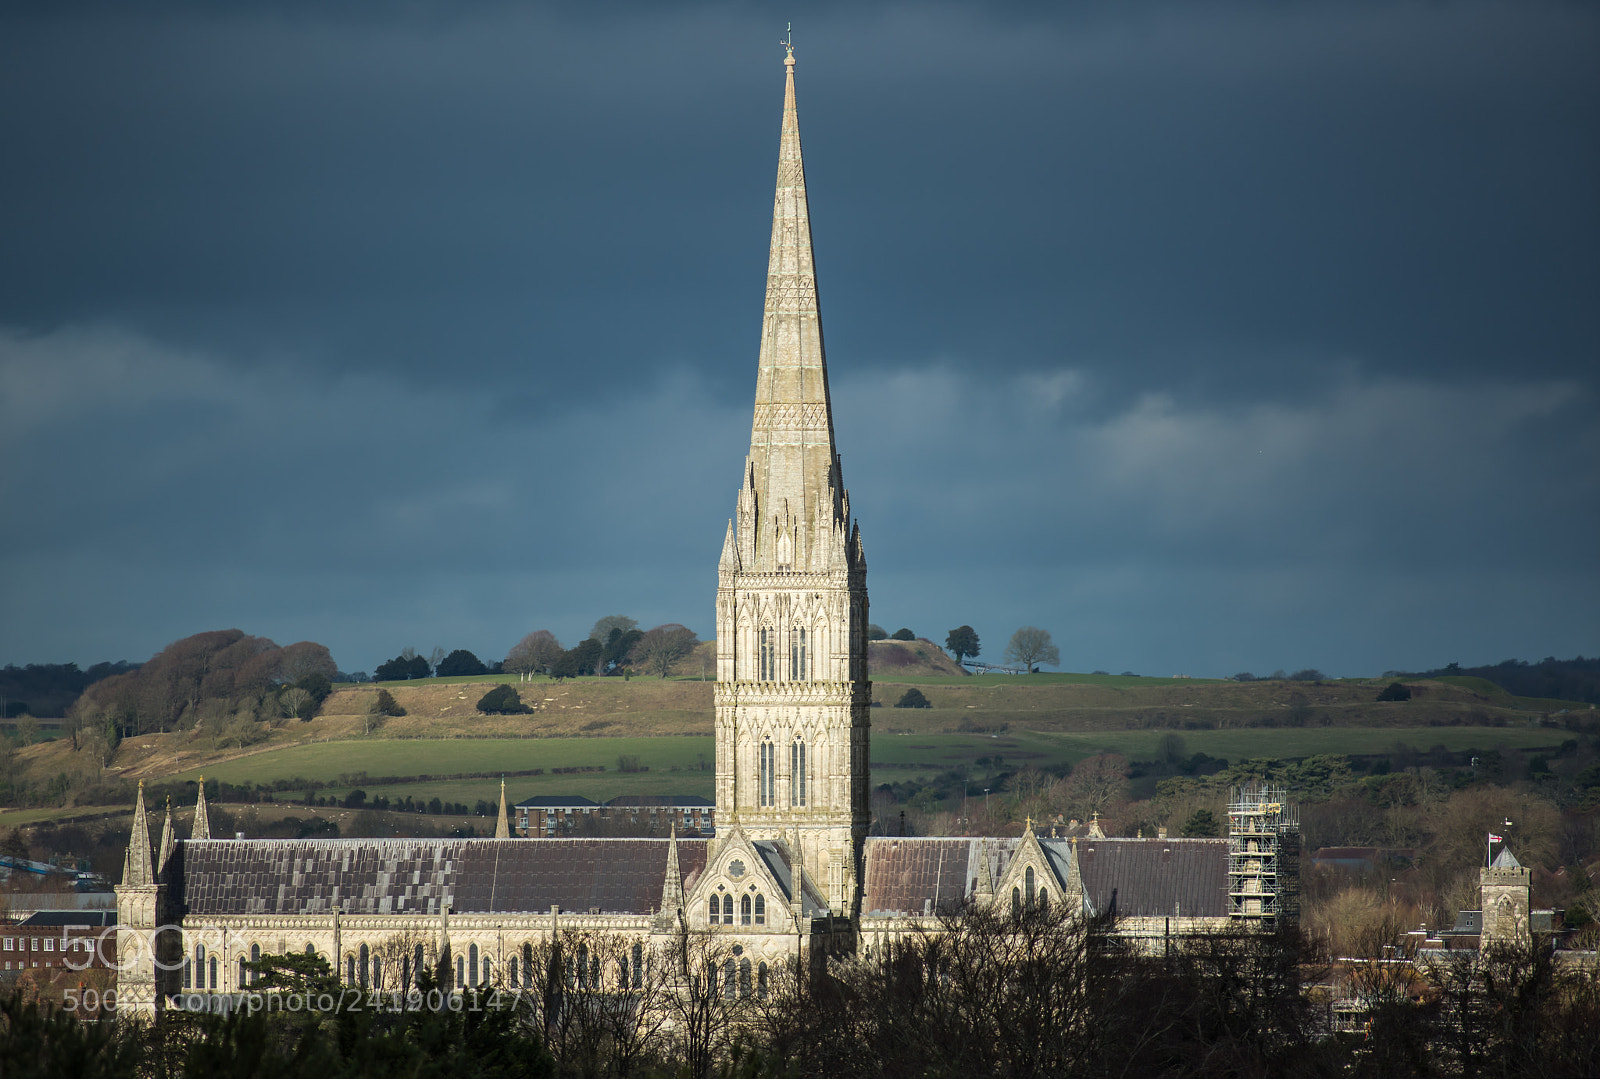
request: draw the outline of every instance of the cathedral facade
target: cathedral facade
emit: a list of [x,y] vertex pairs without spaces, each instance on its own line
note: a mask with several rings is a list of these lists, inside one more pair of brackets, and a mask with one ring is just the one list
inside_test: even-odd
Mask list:
[[248,961],[267,954],[320,954],[352,986],[390,990],[408,987],[423,964],[442,970],[454,987],[531,987],[535,950],[565,934],[608,940],[623,985],[638,977],[643,959],[692,931],[725,950],[729,988],[759,986],[779,963],[878,946],[972,903],[1062,903],[1091,912],[1115,907],[1131,933],[1152,936],[1227,925],[1230,917],[1230,840],[1043,838],[1026,829],[1019,838],[869,836],[870,684],[868,680],[866,563],[835,443],[799,133],[792,50],[786,58],[783,117],[751,436],[717,570],[716,834],[714,839],[523,839],[510,835],[503,791],[496,839],[245,840],[210,837],[202,791],[189,838],[181,840],[169,805],[159,847],[152,852],[142,789],[118,897],[119,999],[135,1015],[152,1016],[176,1002],[249,989]]

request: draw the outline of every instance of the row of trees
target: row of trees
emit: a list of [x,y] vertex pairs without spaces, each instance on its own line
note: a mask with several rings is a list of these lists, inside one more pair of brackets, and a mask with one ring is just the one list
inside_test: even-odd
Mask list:
[[499,665],[488,666],[469,650],[459,648],[448,653],[436,646],[429,657],[425,658],[408,646],[396,657],[379,665],[373,673],[373,681],[395,681],[434,677],[464,677],[500,673]]
[[597,621],[589,636],[573,648],[567,650],[549,630],[537,630],[528,634],[512,648],[501,665],[507,673],[550,675],[557,678],[584,675],[623,675],[638,671],[664,678],[673,673],[701,644],[696,634],[681,624],[669,623],[641,632],[635,619],[622,615],[610,615]]
[[226,727],[284,716],[311,717],[330,692],[337,670],[327,647],[311,641],[280,647],[270,640],[232,629],[196,634],[173,643],[138,668],[111,675],[88,686],[68,711],[66,729],[75,749],[81,748],[84,735],[103,735],[114,742],[122,737],[199,726]]
[[[1004,654],[1007,661],[1019,664],[1031,673],[1037,672],[1039,665],[1060,666],[1059,650],[1053,643],[1049,631],[1030,626],[1025,626],[1018,629],[1009,640]],[[963,625],[948,631],[944,647],[957,662],[980,655],[981,646],[979,635],[970,625]],[[911,641],[917,638],[911,629],[905,627],[892,634],[886,634],[881,627],[869,624],[867,636],[869,640],[889,639]]]

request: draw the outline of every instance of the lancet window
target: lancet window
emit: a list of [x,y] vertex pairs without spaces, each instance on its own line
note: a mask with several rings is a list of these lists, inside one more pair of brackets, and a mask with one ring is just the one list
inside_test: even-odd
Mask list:
[[808,674],[806,663],[807,643],[807,630],[803,627],[795,627],[792,632],[791,641],[791,662],[790,679],[796,681],[807,680]]
[[776,631],[769,627],[763,626],[758,632],[758,681],[773,681],[777,679],[776,657]]
[[759,747],[759,764],[758,795],[759,805],[764,808],[775,807],[775,748],[771,740],[767,739],[763,741]]
[[792,807],[803,807],[807,804],[806,799],[807,788],[806,779],[806,744],[800,740],[796,740],[791,747],[791,780],[790,803]]

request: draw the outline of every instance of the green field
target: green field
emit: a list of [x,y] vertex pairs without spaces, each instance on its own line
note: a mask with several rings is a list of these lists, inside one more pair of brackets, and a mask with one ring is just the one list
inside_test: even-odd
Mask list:
[[[602,765],[615,770],[619,756],[636,756],[654,772],[698,770],[702,757],[711,760],[714,740],[708,736],[647,737],[486,739],[374,739],[302,744],[261,753],[175,774],[174,779],[195,779],[199,773],[230,783],[263,783],[300,778],[332,783],[342,775],[363,772],[371,776],[437,776],[464,773],[489,773]],[[541,779],[579,778],[547,775]]]
[[[413,740],[379,739],[307,744],[252,755],[204,768],[206,776],[232,783],[269,784],[278,780],[308,779],[331,785],[327,793],[347,791],[351,775],[419,777],[405,784],[365,785],[369,793],[469,801],[498,794],[497,773],[545,769],[545,775],[513,778],[508,787],[517,796],[582,793],[597,799],[623,793],[680,793],[709,795],[714,739],[704,736],[656,737]],[[1402,742],[1421,751],[1440,744],[1449,750],[1556,747],[1562,732],[1536,728],[1500,727],[1425,727],[1421,728],[1376,728],[1243,729],[1181,732],[1186,751],[1235,761],[1255,757],[1294,758],[1322,754],[1381,754]],[[1167,730],[1073,733],[1022,731],[1001,734],[875,733],[871,760],[900,775],[958,768],[981,757],[1003,756],[1007,765],[1060,766],[1106,750],[1135,759],[1154,759]],[[636,756],[649,772],[624,774],[616,770],[619,756]],[[554,775],[553,768],[603,766],[607,771]],[[482,779],[447,780],[445,775],[476,772]],[[198,768],[174,778],[196,779]]]
[[980,757],[1002,755],[1007,766],[1032,764],[1040,767],[1075,762],[1101,752],[1120,753],[1131,760],[1156,758],[1162,738],[1178,732],[1188,754],[1201,753],[1235,762],[1252,758],[1290,759],[1316,755],[1381,754],[1391,751],[1399,742],[1421,751],[1440,745],[1450,750],[1555,748],[1565,733],[1548,729],[1503,727],[1426,727],[1422,728],[1373,728],[1250,729],[1172,732],[1159,730],[1074,733],[1022,731],[999,734],[874,734],[871,757],[875,764],[924,766],[929,771],[957,768]]

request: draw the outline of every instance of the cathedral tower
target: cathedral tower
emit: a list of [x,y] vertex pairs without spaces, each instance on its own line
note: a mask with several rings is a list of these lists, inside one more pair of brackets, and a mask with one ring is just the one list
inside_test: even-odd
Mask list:
[[866,663],[867,592],[859,527],[852,520],[835,447],[796,108],[793,48],[785,58],[786,82],[772,231],[750,448],[720,561],[716,616],[718,653],[716,697],[718,831],[740,829],[752,839],[781,839],[798,846],[804,869],[838,915],[856,913],[862,844],[868,827],[868,742],[870,691]]

